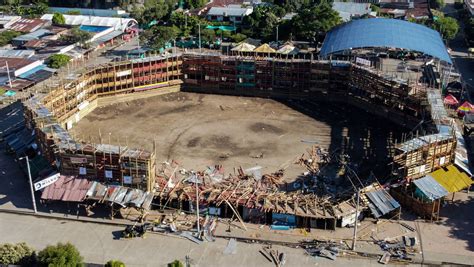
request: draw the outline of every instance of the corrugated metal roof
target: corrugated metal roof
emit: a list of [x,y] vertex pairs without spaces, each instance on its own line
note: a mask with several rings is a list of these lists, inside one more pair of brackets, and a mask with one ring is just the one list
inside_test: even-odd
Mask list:
[[382,189],[374,191],[368,192],[367,191],[366,195],[371,203],[373,205],[369,205],[369,207],[373,213],[374,217],[378,218],[400,207],[400,204],[387,192],[383,189]]
[[333,2],[332,6],[334,10],[338,12],[343,21],[350,21],[353,16],[361,16],[367,14],[369,14],[371,11],[370,7],[370,3],[364,3],[344,2]]
[[[132,24],[138,24],[136,20],[131,18],[106,17],[93,16],[77,15],[63,15],[65,19],[65,25],[84,25],[99,26],[103,26],[114,27],[115,30],[119,30],[124,31],[128,27],[132,26]],[[52,20],[53,14],[45,14],[40,18],[46,20]]]
[[245,8],[227,7],[211,7],[207,14],[209,16],[243,16],[251,14],[254,10],[251,8]]
[[451,193],[460,191],[470,186],[473,182],[469,176],[466,173],[462,172],[453,165],[450,165],[446,167],[439,169],[434,172],[430,174],[437,182]]
[[441,198],[449,194],[449,192],[436,181],[432,176],[428,175],[424,177],[416,180],[415,179],[414,183],[419,190],[424,194],[424,196],[431,200],[436,200]]
[[401,20],[380,18],[373,18],[371,19],[360,19],[349,22],[333,29],[327,34],[320,52],[321,56],[327,56],[333,53],[351,49],[375,47],[384,47],[405,49],[424,53],[452,64],[452,61],[443,42],[439,33],[425,26]]

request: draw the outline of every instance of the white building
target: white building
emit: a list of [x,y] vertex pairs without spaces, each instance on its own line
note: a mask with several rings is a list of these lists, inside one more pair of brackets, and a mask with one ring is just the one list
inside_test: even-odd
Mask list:
[[[65,24],[68,25],[77,26],[81,25],[88,26],[105,27],[109,27],[115,30],[124,32],[126,29],[138,24],[136,20],[131,18],[106,17],[93,16],[77,15],[63,15],[65,19]],[[41,17],[41,19],[46,20],[52,21],[53,14],[46,14]]]
[[469,12],[472,18],[473,16],[474,18],[474,0],[464,0],[464,1],[466,8]]
[[232,22],[238,24],[242,22],[244,16],[250,15],[253,11],[253,7],[249,6],[250,7],[242,7],[239,5],[229,5],[225,7],[214,7],[210,8],[206,16],[209,21],[228,22]]

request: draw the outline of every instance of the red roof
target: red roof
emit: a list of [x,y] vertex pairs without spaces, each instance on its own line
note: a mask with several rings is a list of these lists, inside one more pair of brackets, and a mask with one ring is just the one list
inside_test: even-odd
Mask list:
[[37,30],[43,26],[48,22],[47,20],[37,19],[29,19],[23,18],[16,21],[8,27],[9,29],[21,32],[28,32],[26,33],[32,32]]
[[90,189],[91,184],[88,180],[84,179],[77,178],[74,176],[67,176],[61,175],[55,183],[50,185],[45,188],[41,195],[41,199],[50,200],[57,200],[77,202],[81,202],[85,199],[87,191]]
[[36,61],[22,58],[12,58],[0,57],[0,68],[6,70],[6,62],[8,62],[8,66],[10,71],[16,70],[31,64]]

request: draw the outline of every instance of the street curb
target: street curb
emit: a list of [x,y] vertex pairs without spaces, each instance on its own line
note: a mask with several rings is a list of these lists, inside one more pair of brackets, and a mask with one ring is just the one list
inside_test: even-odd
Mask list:
[[[104,221],[88,220],[79,218],[63,217],[58,216],[50,215],[46,213],[36,213],[25,211],[20,211],[5,209],[0,208],[0,212],[25,216],[31,216],[39,218],[61,220],[99,224],[115,226],[123,226],[134,225],[134,223],[113,222],[109,221]],[[233,238],[240,242],[247,243],[254,243],[271,244],[290,247],[297,248],[301,246],[299,243],[270,240],[258,239],[254,239],[242,237],[229,236],[219,235],[215,235],[214,238],[229,239]],[[444,261],[433,261],[425,259],[419,258],[412,258],[412,261],[409,263],[420,264],[435,265],[439,266],[449,264],[447,265],[464,266],[471,266],[473,265]],[[354,251],[357,255],[370,258],[377,258],[381,256],[381,254],[373,253],[368,253],[364,252]],[[351,258],[351,255],[347,255],[346,258]]]
[[27,216],[33,216],[33,217],[49,219],[64,220],[78,222],[91,223],[108,225],[117,226],[123,226],[134,225],[134,223],[127,223],[121,222],[107,221],[89,220],[80,218],[78,219],[73,215],[70,216],[72,217],[64,217],[52,215],[46,213],[40,212],[42,213],[36,213],[25,211],[19,211],[7,209],[4,209],[0,208],[0,212],[13,214]]

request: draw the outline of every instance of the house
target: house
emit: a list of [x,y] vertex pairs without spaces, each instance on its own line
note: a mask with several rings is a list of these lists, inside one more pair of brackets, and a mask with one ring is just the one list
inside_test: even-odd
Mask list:
[[474,18],[474,0],[464,0],[464,5],[465,3],[466,8],[470,14],[472,18],[473,16]]
[[17,20],[10,24],[5,27],[7,29],[20,32],[29,33],[36,31],[41,28],[47,26],[51,24],[49,21],[40,19],[32,19],[22,18],[18,20]]
[[46,36],[50,35],[54,35],[54,33],[46,29],[40,29],[34,32],[18,36],[12,39],[12,44],[15,46],[21,46],[28,42],[32,40],[37,40],[41,39]]
[[35,51],[29,50],[20,50],[4,49],[0,49],[0,58],[31,58],[34,54],[35,56]]
[[207,20],[211,21],[224,22],[232,22],[236,24],[242,23],[243,17],[250,15],[253,11],[253,7],[242,7],[238,5],[230,5],[223,7],[211,7],[208,12],[206,16]]
[[23,58],[12,58],[0,57],[0,69],[1,67],[0,74],[2,76],[6,76],[7,74],[7,70],[6,68],[8,64],[8,70],[10,73],[11,78],[18,77],[34,69],[43,64],[43,60],[35,60]]
[[16,21],[22,18],[20,17],[22,16],[15,16],[3,15],[4,14],[0,15],[0,29],[9,28],[7,27]]
[[353,18],[359,18],[363,16],[371,13],[370,3],[363,3],[343,2],[333,2],[332,8],[336,11],[337,11],[344,22],[350,21]]

